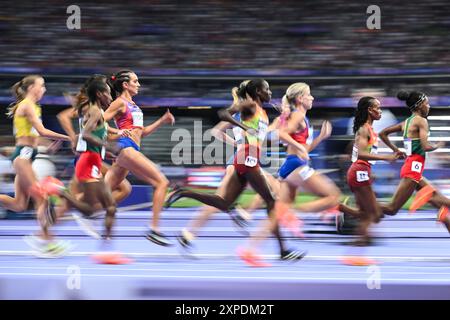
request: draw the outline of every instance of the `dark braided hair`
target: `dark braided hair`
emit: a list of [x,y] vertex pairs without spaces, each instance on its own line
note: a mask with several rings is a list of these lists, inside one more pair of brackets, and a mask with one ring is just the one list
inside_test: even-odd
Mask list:
[[398,92],[397,97],[399,100],[406,101],[406,104],[410,110],[411,111],[415,111],[423,101],[425,101],[427,97],[424,93],[417,91],[413,91],[409,92],[405,91],[402,91]]
[[100,92],[104,92],[108,90],[108,84],[104,81],[100,79],[96,79],[96,80],[91,81],[86,89],[87,96],[89,101],[89,103],[95,103],[97,99],[97,93]]
[[77,111],[80,114],[82,107],[84,107],[89,101],[87,90],[90,84],[95,81],[100,81],[106,84],[106,79],[108,78],[104,75],[100,74],[94,74],[85,82],[77,95],[76,94],[75,100],[74,107]]
[[367,120],[369,115],[368,110],[369,107],[372,106],[373,102],[375,99],[374,97],[367,96],[363,97],[359,100],[355,113],[355,116],[353,126],[353,132],[356,133],[359,129]]
[[123,83],[125,82],[129,82],[131,79],[130,73],[135,73],[131,70],[121,70],[115,74],[111,75],[108,80],[108,85],[110,86],[111,90],[111,95],[114,101],[123,91]]

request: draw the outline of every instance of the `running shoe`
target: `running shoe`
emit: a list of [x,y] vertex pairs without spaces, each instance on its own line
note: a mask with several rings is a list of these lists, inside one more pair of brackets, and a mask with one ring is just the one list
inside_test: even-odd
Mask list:
[[242,213],[247,211],[241,208],[238,211],[237,206],[233,208],[227,213],[231,216],[230,217],[234,223],[238,228],[237,227],[238,232],[245,234],[243,235],[248,235],[249,233],[246,229],[249,225],[249,220],[247,220],[248,214]]
[[32,235],[24,237],[24,241],[34,250],[33,254],[38,257],[43,258],[58,258],[66,255],[75,247],[68,241],[53,241],[55,240],[50,241],[44,240],[36,236]]
[[252,251],[253,250],[242,248],[238,248],[237,253],[238,256],[248,265],[252,267],[269,267],[272,265],[263,261],[262,258]]
[[98,232],[95,228],[92,222],[92,219],[86,219],[86,218],[75,213],[71,213],[74,219],[77,223],[81,230],[87,235],[97,240],[101,238],[100,234]]
[[252,219],[252,215],[247,211],[239,205],[237,205],[236,204],[235,209],[241,218],[247,222],[247,225]]
[[185,191],[185,189],[177,186],[175,186],[171,193],[169,195],[164,205],[165,208],[168,208],[172,206],[172,204],[179,200],[179,199],[183,197],[180,193],[183,191]]
[[62,182],[54,177],[48,176],[41,181],[41,185],[42,187],[48,195],[59,195],[66,191],[67,190]]
[[346,265],[355,266],[366,266],[379,264],[376,261],[362,256],[345,256],[341,258],[341,262]]
[[150,229],[146,234],[145,236],[147,240],[154,242],[156,244],[163,246],[172,246],[174,245],[167,237],[160,233],[154,230]]
[[189,241],[181,232],[176,238],[181,247],[187,251],[192,251],[193,247],[192,241]]
[[298,261],[305,257],[307,253],[306,249],[305,251],[304,251],[292,249],[288,249],[288,250],[283,251],[280,258],[283,260],[288,261]]

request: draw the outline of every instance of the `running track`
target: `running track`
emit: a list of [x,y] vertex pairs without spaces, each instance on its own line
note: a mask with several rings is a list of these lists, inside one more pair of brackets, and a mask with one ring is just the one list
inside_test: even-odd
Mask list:
[[[403,212],[394,217],[387,217],[372,230],[377,238],[375,246],[358,250],[345,244],[353,238],[336,234],[334,225],[323,223],[316,214],[303,215],[306,239],[301,240],[291,237],[289,231],[283,230],[290,246],[308,250],[308,256],[303,260],[295,263],[276,260],[276,243],[274,239],[266,240],[263,252],[272,266],[267,268],[250,268],[235,256],[235,248],[245,242],[245,236],[238,232],[226,214],[217,214],[203,230],[196,241],[195,256],[189,257],[182,255],[178,245],[168,248],[161,247],[147,241],[143,236],[149,217],[149,211],[119,212],[115,232],[115,248],[135,260],[131,265],[100,265],[92,262],[90,255],[99,249],[100,242],[82,234],[75,221],[66,221],[55,228],[56,234],[76,245],[70,255],[57,259],[36,258],[21,237],[37,230],[35,220],[0,220],[0,299],[164,299],[168,300],[213,299],[268,299],[272,300],[283,299],[450,299],[450,238],[445,228],[435,223],[435,212],[422,212],[411,215]],[[162,213],[161,229],[175,241],[175,236],[193,215],[194,209],[172,209]],[[340,257],[348,254],[363,254],[374,259],[379,263],[377,267],[345,266],[340,261]],[[264,211],[257,211],[250,232],[264,216]],[[74,275],[79,269],[80,277]]]

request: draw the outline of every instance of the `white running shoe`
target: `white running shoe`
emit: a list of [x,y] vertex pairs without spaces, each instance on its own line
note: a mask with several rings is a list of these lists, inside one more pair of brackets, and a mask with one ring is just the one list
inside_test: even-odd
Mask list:
[[50,241],[44,240],[34,235],[24,236],[24,240],[33,250],[33,255],[42,258],[58,258],[67,255],[74,247],[70,241]]
[[102,238],[95,228],[91,220],[89,219],[84,218],[75,213],[71,213],[80,228],[83,232],[93,238],[98,240]]

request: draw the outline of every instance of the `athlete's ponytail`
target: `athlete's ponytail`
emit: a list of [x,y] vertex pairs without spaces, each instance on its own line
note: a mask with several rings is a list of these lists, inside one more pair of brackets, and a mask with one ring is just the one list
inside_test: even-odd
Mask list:
[[37,79],[42,78],[40,75],[28,75],[18,82],[14,84],[11,88],[13,94],[15,98],[15,101],[9,105],[7,111],[6,115],[11,118],[13,117],[20,102],[24,100],[28,91],[29,86],[33,85]]
[[406,104],[410,110],[411,111],[413,111],[419,107],[422,102],[426,100],[427,96],[423,93],[418,91],[407,92],[402,90],[403,91],[398,92],[397,97],[398,99],[406,102]]

